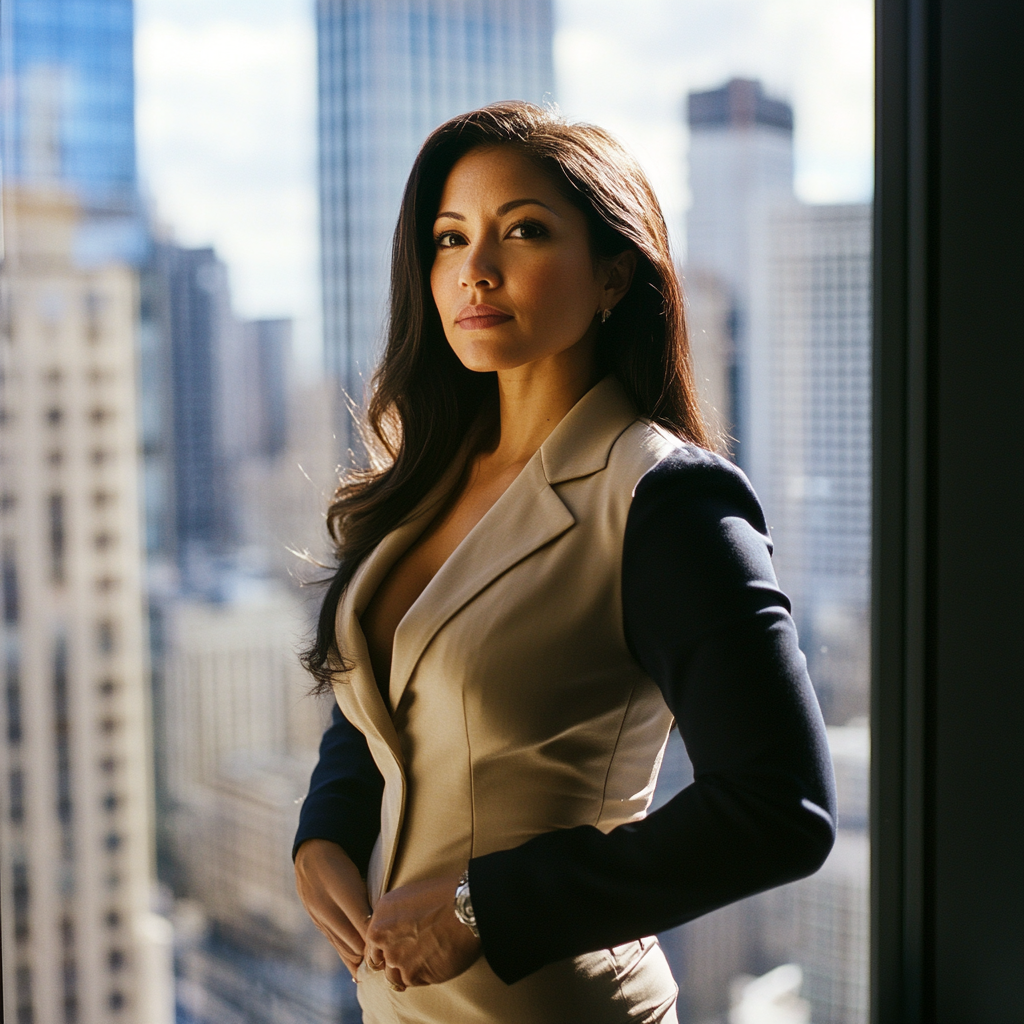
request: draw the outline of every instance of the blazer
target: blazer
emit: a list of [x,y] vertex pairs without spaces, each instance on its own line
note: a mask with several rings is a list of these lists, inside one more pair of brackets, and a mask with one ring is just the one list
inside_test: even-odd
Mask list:
[[[388,889],[470,864],[470,886],[486,955],[465,974],[445,984],[393,994],[378,975],[365,971],[360,997],[368,1021],[612,1021],[669,1019],[676,991],[652,934],[737,898],[815,870],[832,845],[834,798],[823,729],[784,598],[775,585],[764,518],[742,473],[715,456],[679,442],[637,416],[614,378],[606,378],[578,402],[495,505],[458,547],[398,625],[389,684],[374,680],[359,620],[378,585],[432,519],[430,498],[362,563],[338,606],[338,643],[354,669],[335,682],[339,711],[325,738],[295,845],[316,834],[339,841],[366,870],[371,905]],[[695,766],[695,783],[645,821],[669,729],[677,720]]]

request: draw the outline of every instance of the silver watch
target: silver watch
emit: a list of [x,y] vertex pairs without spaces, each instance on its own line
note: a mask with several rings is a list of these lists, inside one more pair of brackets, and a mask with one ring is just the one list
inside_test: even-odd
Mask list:
[[457,885],[454,901],[454,912],[459,921],[469,928],[478,939],[480,935],[470,895],[468,868],[460,878]]

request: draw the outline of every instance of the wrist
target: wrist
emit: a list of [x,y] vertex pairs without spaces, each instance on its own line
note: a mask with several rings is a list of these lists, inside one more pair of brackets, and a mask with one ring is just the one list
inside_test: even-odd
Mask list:
[[478,940],[480,935],[472,902],[469,884],[469,874],[467,869],[460,878],[456,887],[454,901],[454,912],[459,921],[469,929]]

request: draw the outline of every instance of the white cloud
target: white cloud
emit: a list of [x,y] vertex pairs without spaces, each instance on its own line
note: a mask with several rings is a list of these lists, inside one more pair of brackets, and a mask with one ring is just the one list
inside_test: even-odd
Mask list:
[[687,91],[715,87],[734,76],[760,78],[771,92],[793,102],[796,115],[796,191],[807,201],[855,201],[870,196],[872,153],[873,14],[871,0],[631,0],[558,0],[558,30],[556,38],[557,96],[567,115],[595,121],[612,130],[637,154],[649,174],[678,237],[688,199],[685,180],[686,131],[682,106]]
[[309,13],[268,24],[216,17],[216,4],[209,4],[212,17],[175,19],[159,12],[139,17],[136,48],[140,169],[159,216],[185,245],[214,244],[231,269],[235,304],[242,315],[314,315],[317,302],[315,155],[315,37]]

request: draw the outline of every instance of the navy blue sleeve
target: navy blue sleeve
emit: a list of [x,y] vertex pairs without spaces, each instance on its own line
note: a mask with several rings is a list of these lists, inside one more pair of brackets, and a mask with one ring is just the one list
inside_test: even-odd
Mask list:
[[348,722],[336,704],[332,712],[332,722],[322,737],[318,762],[312,774],[309,791],[301,807],[299,824],[293,847],[293,858],[302,842],[314,838],[326,839],[340,844],[365,877],[371,851],[379,833],[383,781],[361,732]]
[[634,657],[659,686],[674,715],[694,768],[694,782],[644,821],[618,827],[606,835],[590,825],[543,834],[518,847],[471,860],[470,887],[485,954],[492,969],[509,984],[549,963],[669,929],[739,899],[812,873],[823,863],[834,841],[835,795],[825,731],[785,596],[779,591],[770,560],[771,546],[762,511],[745,477],[727,462],[698,449],[686,448],[665,459],[638,483],[624,537],[622,590],[625,634]]

